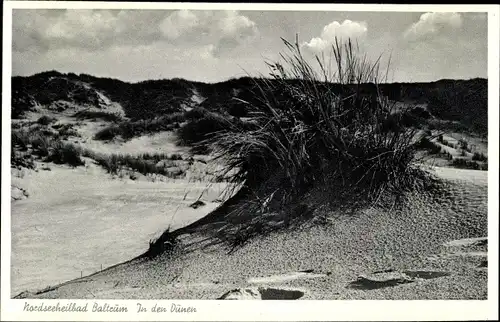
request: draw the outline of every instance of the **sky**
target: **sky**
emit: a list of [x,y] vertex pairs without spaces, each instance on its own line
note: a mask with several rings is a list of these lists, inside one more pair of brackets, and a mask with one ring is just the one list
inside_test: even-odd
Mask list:
[[336,37],[342,41],[350,38],[359,44],[359,54],[365,54],[371,62],[380,57],[381,70],[388,70],[388,82],[422,82],[443,79],[467,79],[487,76],[487,13],[419,12],[380,12],[300,11],[174,10],[117,10],[51,9],[14,9],[12,23],[12,74],[26,76],[50,70],[88,74],[134,82],[150,79],[184,78],[190,80],[213,82],[249,75],[269,75],[270,70],[265,62],[278,62],[280,53],[288,53],[281,38],[294,42],[298,34],[299,46],[307,59],[324,54],[326,58]]

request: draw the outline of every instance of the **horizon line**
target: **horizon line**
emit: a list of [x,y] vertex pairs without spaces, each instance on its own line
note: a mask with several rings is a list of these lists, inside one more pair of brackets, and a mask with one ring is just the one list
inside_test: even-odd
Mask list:
[[[55,72],[64,75],[68,75],[73,74],[80,77],[84,75],[90,76],[96,78],[116,80],[124,83],[133,84],[137,84],[146,82],[163,81],[182,80],[187,82],[209,84],[215,84],[227,82],[233,80],[237,80],[245,78],[258,79],[273,79],[273,77],[261,75],[257,76],[246,75],[238,76],[237,75],[229,77],[216,81],[208,81],[194,80],[181,77],[163,78],[153,78],[134,81],[127,80],[123,80],[117,77],[99,76],[86,73],[66,72],[62,72],[55,69],[35,73],[30,75],[11,75],[11,78],[19,77],[26,78],[34,77],[41,74],[51,73]],[[377,84],[398,84],[396,83],[405,84],[432,83],[443,81],[468,81],[477,79],[488,80],[488,77],[473,77],[469,78],[441,78],[432,80],[418,81],[401,81],[381,82]],[[298,78],[294,78],[289,80],[300,79]],[[334,82],[330,82],[328,83],[337,84]]]

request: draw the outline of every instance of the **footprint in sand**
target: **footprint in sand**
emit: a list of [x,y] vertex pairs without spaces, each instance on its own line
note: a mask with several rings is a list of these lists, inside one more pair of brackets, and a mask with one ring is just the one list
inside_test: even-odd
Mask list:
[[[220,297],[219,299],[234,300],[247,300],[251,299],[260,300],[294,300],[302,297],[305,293],[304,291],[291,289],[266,287],[250,288],[244,288],[231,290]],[[265,284],[280,283],[300,279],[319,278],[327,276],[329,274],[315,274],[313,269],[306,270],[299,271],[262,277],[256,277],[248,279],[248,284]]]
[[[350,283],[347,287],[355,289],[368,290],[383,288],[388,287],[392,287],[404,284],[412,283],[420,279],[431,279],[449,276],[451,272],[438,271],[416,270],[395,271],[391,270],[380,271],[374,272],[368,275],[360,275],[357,280]],[[442,253],[429,257],[430,260],[452,260],[455,258],[466,258],[474,263],[476,269],[481,270],[487,269],[487,237],[482,237],[478,238],[469,238],[450,241],[443,244],[444,250]]]
[[399,285],[412,283],[420,279],[432,279],[452,275],[448,272],[417,270],[413,271],[407,270],[401,272],[393,270],[387,270],[385,271],[380,271],[374,272],[368,275],[360,275],[357,280],[350,283],[347,287],[348,288],[364,290],[370,290],[397,286]]
[[303,291],[290,289],[270,288],[266,288],[260,287],[258,288],[249,288],[235,289],[227,292],[217,299],[222,300],[293,300],[301,298],[305,294]]

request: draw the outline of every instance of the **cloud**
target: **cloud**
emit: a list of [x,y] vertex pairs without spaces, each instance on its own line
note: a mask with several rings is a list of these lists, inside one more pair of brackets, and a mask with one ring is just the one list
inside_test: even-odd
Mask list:
[[459,29],[464,22],[460,13],[444,12],[428,12],[421,15],[419,21],[411,25],[404,33],[404,38],[411,40],[417,40],[428,39],[447,31]]
[[257,24],[237,11],[213,11],[181,10],[175,11],[149,10],[57,10],[13,10],[13,50],[19,52],[27,51],[40,53],[63,48],[75,48],[91,52],[102,51],[112,47],[133,45],[138,46],[152,44],[158,42],[165,42],[177,47],[199,49],[203,56],[208,56],[205,46],[214,46],[210,53],[218,55],[222,55],[229,52],[236,47],[252,41],[258,33]]
[[488,13],[486,12],[471,12],[462,14],[465,18],[468,18],[472,20],[481,21],[486,21],[488,18]]
[[150,27],[158,24],[162,16],[152,10],[136,11],[114,10],[85,10],[81,9],[65,10],[13,10],[13,49],[20,52],[28,50],[40,52],[52,49],[67,48],[76,48],[93,51],[124,44],[146,44],[161,38],[159,29]]
[[237,11],[224,11],[224,16],[219,20],[218,26],[224,35],[226,37],[230,36],[237,37],[250,37],[256,34],[257,30],[256,24],[247,17],[239,14]]
[[163,35],[169,39],[176,39],[180,37],[183,33],[190,30],[194,28],[200,24],[198,17],[192,12],[188,10],[180,10],[174,12],[163,20],[160,25],[160,29]]
[[211,52],[217,56],[222,55],[241,45],[252,41],[258,34],[258,29],[255,23],[247,17],[234,10],[214,11],[180,10],[173,13],[164,19],[160,26],[163,35],[168,39],[177,43],[185,43],[191,41],[208,48],[213,45]]
[[319,52],[324,50],[334,43],[337,37],[339,41],[346,40],[349,38],[361,38],[365,36],[367,32],[367,26],[365,22],[361,22],[348,20],[344,20],[341,24],[338,21],[334,21],[324,27],[321,33],[320,37],[314,37],[308,42],[303,43],[302,46],[314,52]]

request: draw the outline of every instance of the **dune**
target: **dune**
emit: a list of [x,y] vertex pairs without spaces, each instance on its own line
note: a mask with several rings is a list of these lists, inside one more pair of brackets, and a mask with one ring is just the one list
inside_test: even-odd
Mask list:
[[[300,80],[241,78],[215,84],[195,83],[180,79],[130,83],[90,76],[50,72],[26,77],[13,77],[13,87],[20,89],[14,98],[13,147],[11,218],[12,227],[11,296],[19,298],[112,299],[216,299],[295,300],[322,299],[486,299],[488,275],[487,213],[488,172],[453,168],[447,166],[487,169],[487,145],[484,140],[486,80],[454,81],[454,95],[465,98],[470,86],[478,83],[482,100],[463,102],[480,106],[472,119],[468,109],[426,103],[430,98],[449,97],[449,79],[431,83],[381,84],[381,90],[397,101],[398,115],[370,98],[371,84],[364,84],[338,105],[336,91],[353,90],[332,81],[310,93]],[[345,204],[329,208],[315,193],[333,190],[324,194],[331,197],[353,187],[335,184],[344,180],[345,173],[368,200],[387,187],[409,188],[394,208],[362,207],[353,212],[343,211],[358,200],[350,193]],[[413,168],[415,153],[437,156],[439,166],[429,168],[446,184],[429,194],[412,183],[422,183]],[[215,176],[227,160],[213,161],[205,139],[214,133],[223,134],[215,144],[215,151],[229,157],[229,170],[242,171],[231,181],[245,187],[235,195],[221,195],[229,185],[229,178]],[[449,129],[473,128],[476,134],[465,137],[472,145],[464,152],[427,138]],[[268,86],[268,95],[280,94],[280,89],[298,88],[300,95],[288,94],[269,108],[254,93],[258,86]],[[416,109],[406,110],[404,91],[412,92]],[[287,226],[299,213],[305,220],[296,226]],[[422,133],[428,142],[417,145],[412,139]],[[443,138],[456,144],[460,133],[453,133]],[[230,211],[233,204],[248,207],[242,213]],[[310,203],[301,204],[302,183]],[[259,111],[260,118],[248,112],[248,104]],[[369,117],[351,111],[377,111]],[[258,233],[249,238],[242,226]],[[340,111],[335,122],[329,117]],[[318,181],[332,174],[333,180]],[[315,113],[320,105],[325,113]],[[252,200],[247,193],[256,193]]]
[[[210,234],[197,233],[184,235],[181,240],[185,248],[181,253],[165,254],[152,260],[142,258],[57,286],[50,291],[22,295],[32,298],[62,298],[157,299],[167,298],[186,299],[288,299],[487,299],[487,272],[484,266],[484,257],[475,255],[487,251],[487,179],[487,172],[467,170],[453,171],[437,168],[436,172],[454,187],[446,198],[438,199],[420,195],[411,196],[411,204],[398,211],[391,212],[372,209],[350,216],[331,214],[333,219],[328,224],[308,226],[298,230],[275,233],[253,241],[230,255],[222,245],[207,245],[206,239]],[[470,242],[471,238],[482,240],[479,244]]]

